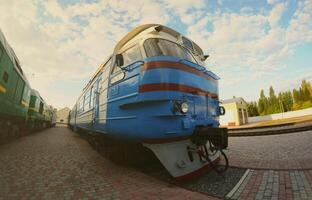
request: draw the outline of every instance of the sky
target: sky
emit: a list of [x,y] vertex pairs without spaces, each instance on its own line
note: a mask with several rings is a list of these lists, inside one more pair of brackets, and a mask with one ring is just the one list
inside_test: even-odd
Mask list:
[[32,87],[38,90],[47,102],[57,108],[72,107],[85,85],[101,63],[111,54],[115,44],[128,32],[136,26],[148,23],[158,23],[171,27],[196,42],[209,56],[206,64],[209,69],[221,77],[219,84],[220,99],[226,99],[235,96],[240,96],[249,101],[257,100],[261,89],[268,93],[268,88],[272,85],[276,92],[288,90],[298,86],[303,78],[312,82],[312,0],[306,0],[201,0],[56,0],[0,0],[0,28],[15,51],[21,63],[23,69]]

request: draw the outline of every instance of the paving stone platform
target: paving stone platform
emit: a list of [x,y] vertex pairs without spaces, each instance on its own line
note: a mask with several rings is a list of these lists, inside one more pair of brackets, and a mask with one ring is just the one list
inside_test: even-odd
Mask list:
[[229,149],[227,152],[231,166],[241,167],[245,168],[262,169],[274,169],[278,170],[297,169],[312,169],[312,131],[307,131],[303,132],[293,133],[278,135],[259,136],[241,137],[229,137]]
[[312,170],[292,170],[288,171],[260,170],[250,170],[250,171],[244,180],[235,192],[229,199],[240,199],[244,200],[248,199],[265,200],[281,200],[288,199],[286,200],[295,199],[293,200],[305,199],[307,200],[312,199],[312,184],[311,180]]
[[138,199],[216,199],[206,195],[184,189],[149,176],[135,170],[116,165],[102,157],[95,151],[91,147],[88,143],[77,135],[66,128],[53,128],[24,137],[5,145],[0,146],[0,200],[7,200],[14,199],[18,200],[27,199],[129,199],[133,200]]

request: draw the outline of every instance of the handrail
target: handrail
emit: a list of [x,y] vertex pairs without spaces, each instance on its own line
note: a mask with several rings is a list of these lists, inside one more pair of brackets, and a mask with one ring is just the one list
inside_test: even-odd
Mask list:
[[129,72],[133,70],[133,69],[137,67],[137,66],[133,68],[130,66],[132,66],[136,64],[140,63],[138,66],[142,65],[146,62],[142,60],[137,60],[139,61],[136,61],[132,63],[127,65],[128,66],[122,67],[121,68],[121,69]]

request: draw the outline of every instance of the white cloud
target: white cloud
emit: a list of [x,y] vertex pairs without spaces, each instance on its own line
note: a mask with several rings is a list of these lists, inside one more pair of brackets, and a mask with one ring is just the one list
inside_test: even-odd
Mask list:
[[252,8],[248,7],[244,7],[240,9],[240,13],[245,14],[252,14],[254,10]]
[[207,3],[203,0],[184,0],[176,1],[166,0],[161,1],[165,4],[165,8],[171,10],[169,11],[178,16],[179,16],[180,20],[187,25],[191,25],[192,24],[197,20],[202,17],[205,13],[203,9],[205,8],[206,4]]
[[282,0],[267,0],[267,3],[273,5],[281,1]]
[[282,15],[284,10],[285,10],[285,4],[281,3],[277,4],[273,7],[273,8],[268,18],[269,24],[270,22],[271,27],[273,27],[277,26],[280,19]]
[[293,18],[291,19],[290,24],[288,28],[286,33],[287,35],[287,40],[291,43],[293,43],[312,42],[312,22],[311,24],[312,18],[312,12],[311,14],[312,6],[312,1],[306,0],[307,1],[299,2],[298,4],[298,8],[295,13]]

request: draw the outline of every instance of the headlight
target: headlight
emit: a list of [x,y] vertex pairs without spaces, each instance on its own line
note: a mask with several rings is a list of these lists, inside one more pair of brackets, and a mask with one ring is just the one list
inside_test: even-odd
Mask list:
[[225,108],[222,106],[220,106],[219,109],[219,115],[225,115]]
[[186,102],[182,102],[184,103],[181,103],[180,108],[181,112],[184,114],[188,112],[189,107],[187,103]]

